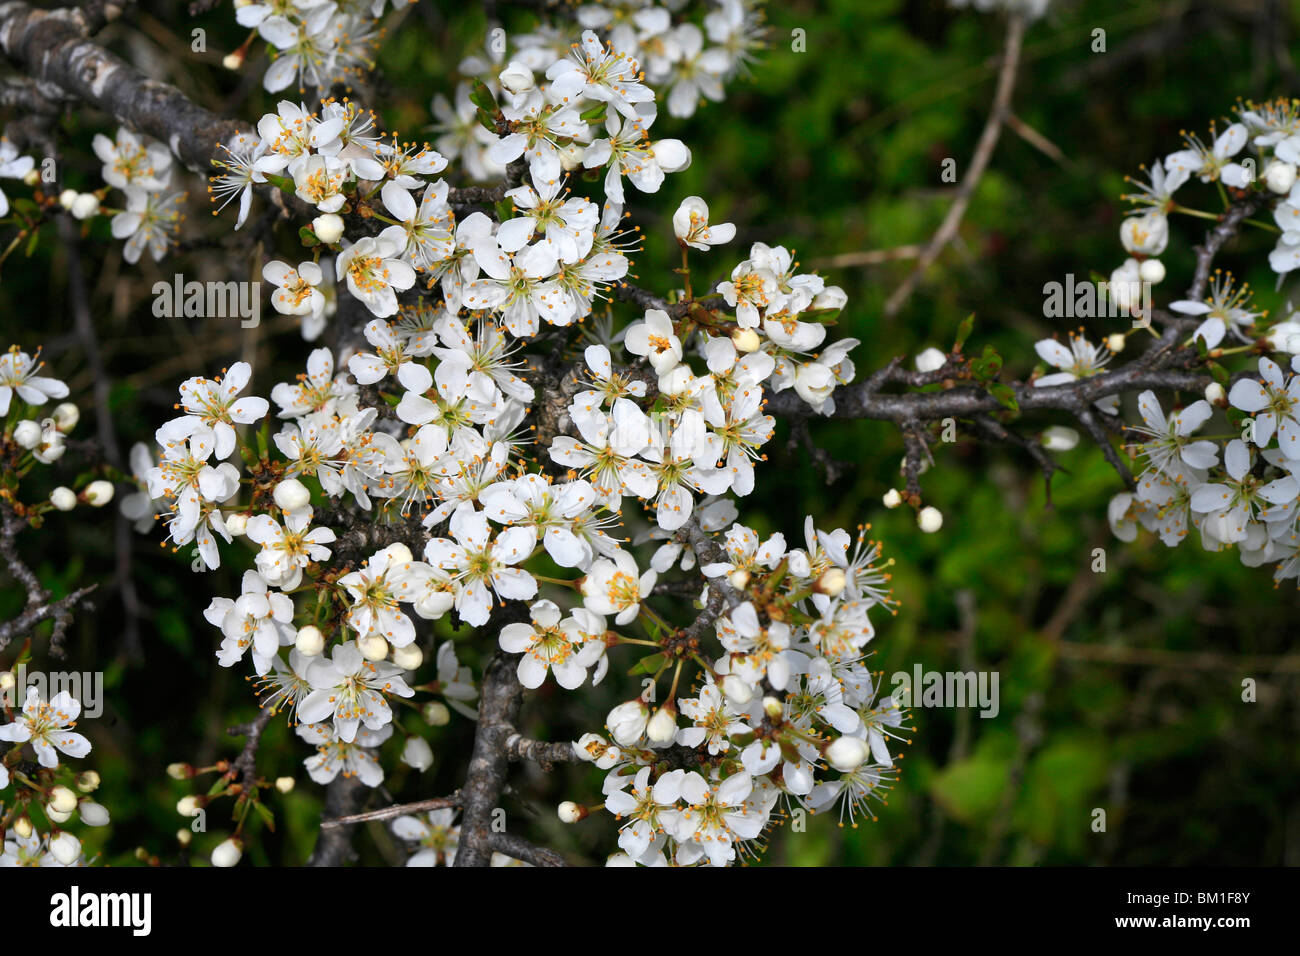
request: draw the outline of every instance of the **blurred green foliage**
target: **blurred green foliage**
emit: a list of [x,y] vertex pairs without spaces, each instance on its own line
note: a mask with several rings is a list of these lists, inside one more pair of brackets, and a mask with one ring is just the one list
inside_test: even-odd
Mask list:
[[[876,670],[998,671],[1001,712],[985,720],[969,709],[917,709],[888,805],[855,829],[814,817],[805,832],[777,831],[765,860],[780,864],[1276,864],[1300,861],[1300,816],[1295,589],[1192,542],[1172,551],[1146,535],[1126,546],[1109,536],[1104,505],[1120,484],[1096,450],[1085,445],[1065,455],[1048,503],[1038,470],[1016,449],[939,444],[922,488],[946,518],[940,534],[921,535],[908,508],[885,512],[879,496],[900,481],[901,438],[892,427],[872,422],[819,422],[813,434],[832,456],[853,466],[829,487],[781,428],[741,520],[799,541],[805,511],[827,528],[871,523],[891,559],[898,614],[877,616]],[[709,279],[720,278],[754,240],[786,245],[850,294],[837,334],[856,336],[859,374],[930,345],[947,348],[965,315],[977,315],[968,353],[992,343],[1016,378],[1033,368],[1033,341],[1066,330],[1041,317],[1042,284],[1117,267],[1125,175],[1178,147],[1180,129],[1204,131],[1243,98],[1295,94],[1298,2],[1219,0],[1062,2],[1028,30],[1013,111],[1054,148],[1055,157],[1006,129],[954,242],[893,322],[880,309],[912,262],[828,269],[830,257],[924,242],[946,212],[953,187],[939,178],[946,157],[963,173],[989,109],[1003,23],[931,0],[796,0],[769,5],[771,44],[747,81],[685,123],[662,117],[655,132],[685,139],[696,161],[654,197],[629,192],[629,210],[646,235],[639,282],[666,292],[677,258],[668,218],[682,197],[695,193],[740,228],[737,243],[694,258]],[[108,666],[108,715],[85,724],[114,824],[94,837],[109,863],[129,863],[136,845],[174,862],[175,801],[190,787],[165,779],[166,763],[234,758],[242,744],[224,731],[254,713],[244,673],[215,666],[216,633],[200,616],[211,595],[238,592],[235,569],[191,576],[188,557],[137,538],[125,567],[108,530],[71,514],[28,540],[40,574],[59,594],[98,576],[100,610],[73,628],[73,660]],[[301,368],[307,351],[293,330],[265,330],[258,343],[151,318],[146,292],[173,264],[129,270],[108,241],[85,245],[102,347],[115,382],[110,409],[123,450],[166,417],[178,381],[254,352],[259,394]],[[444,2],[419,5],[384,41],[374,102],[387,128],[424,136],[431,98],[483,33],[478,9]],[[90,380],[66,298],[64,254],[50,241],[22,268],[6,264],[0,299],[9,337],[30,348],[43,342],[55,371],[70,381],[90,423]],[[225,7],[194,21],[209,29],[209,55],[166,65],[183,47],[161,24],[189,24],[177,3],[143,3],[143,40],[106,33],[123,49],[152,52],[157,70],[204,103],[255,119],[275,100],[216,64],[243,37]],[[510,824],[580,859],[599,861],[614,841],[609,820],[563,829],[553,817],[559,799],[597,800],[599,772],[568,767],[548,776],[520,766]],[[627,693],[634,657],[616,657],[610,680],[582,706],[549,684],[525,703],[530,733],[576,737]],[[292,795],[270,798],[280,824],[249,849],[253,862],[300,863],[311,850],[322,792],[304,778]],[[431,738],[437,763],[426,775],[393,771],[385,787],[398,800],[447,793],[456,788],[473,729],[463,718],[431,733],[404,711],[398,720]],[[1272,237],[1246,236],[1220,259],[1249,279],[1272,309],[1282,305],[1262,256]],[[1158,302],[1186,288],[1202,222],[1177,220]],[[66,121],[68,181],[93,184],[97,166],[86,147],[103,118],[76,112]],[[258,762],[267,777],[295,773],[307,750],[280,724],[271,725]],[[401,860],[392,839],[376,824],[358,842],[366,862]],[[135,633],[127,631],[118,585],[128,572],[145,612]],[[478,673],[491,642],[443,627]],[[195,848],[209,850],[228,826],[218,804]],[[20,604],[12,590],[0,596],[0,619]],[[1243,702],[1243,679],[1257,681],[1257,701]],[[1092,572],[1095,548],[1105,548],[1105,573]],[[806,53],[792,50],[793,30],[805,31]],[[1095,29],[1105,30],[1106,52],[1092,52]],[[386,751],[394,767],[401,733]]]

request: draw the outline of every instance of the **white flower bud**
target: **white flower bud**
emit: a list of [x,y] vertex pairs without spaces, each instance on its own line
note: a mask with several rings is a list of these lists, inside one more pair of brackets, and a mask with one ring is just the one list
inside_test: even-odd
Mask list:
[[1108,349],[1113,353],[1117,354],[1123,351],[1126,345],[1126,336],[1122,333],[1114,333],[1107,337],[1106,344]]
[[763,710],[768,717],[774,720],[781,718],[784,712],[784,707],[782,703],[778,698],[771,696],[765,696],[762,701]]
[[233,71],[239,70],[245,59],[244,55],[237,50],[223,57],[222,61],[222,65],[225,69]]
[[341,217],[333,213],[326,213],[315,218],[312,222],[312,229],[319,240],[326,245],[333,245],[341,239],[344,231],[344,223]]
[[184,817],[194,817],[199,809],[197,797],[193,795],[188,795],[183,797],[177,802],[176,807],[178,814]]
[[737,704],[746,704],[754,697],[752,687],[735,674],[729,674],[723,678],[721,687],[724,694],[728,699]]
[[55,426],[60,432],[68,433],[78,424],[80,417],[79,408],[74,404],[67,401],[56,406],[51,413]]
[[192,841],[193,834],[191,830],[182,828],[176,832],[176,837],[178,844],[182,847],[188,847]]
[[838,567],[831,567],[821,574],[814,586],[814,591],[832,597],[836,597],[842,593],[847,583],[847,578],[844,570]]
[[1141,263],[1138,270],[1139,278],[1143,281],[1152,285],[1160,284],[1164,279],[1166,275],[1166,269],[1160,260],[1156,259],[1147,259]]
[[558,805],[557,813],[560,820],[566,824],[572,824],[578,822],[587,816],[588,812],[585,807],[572,801],[565,801]]
[[77,505],[77,495],[70,489],[63,486],[59,486],[50,493],[50,501],[57,510],[66,512],[71,510]]
[[389,652],[389,644],[382,636],[372,635],[368,637],[358,639],[357,645],[364,658],[373,662],[385,660]]
[[389,546],[387,550],[389,557],[389,566],[409,564],[413,559],[412,553],[407,545],[401,542],[397,542]]
[[1205,387],[1204,396],[1207,401],[1212,404],[1218,404],[1224,399],[1225,391],[1222,385],[1217,382],[1211,382]]
[[730,585],[735,589],[742,592],[747,586],[750,580],[751,576],[747,570],[741,569],[736,569],[728,573],[727,578]]
[[22,178],[22,182],[27,186],[33,188],[39,184],[41,180],[41,174],[38,168],[34,167],[27,172]]
[[178,762],[167,765],[166,772],[169,778],[176,780],[183,780],[191,778],[194,775],[192,769],[188,764]]
[[644,734],[649,717],[649,709],[644,700],[638,698],[623,703],[612,709],[607,716],[606,723],[615,742],[623,746],[635,744]]
[[65,823],[69,821],[73,815],[71,811],[61,811],[48,807],[46,807],[46,814],[49,820],[56,825]]
[[111,501],[114,495],[114,488],[111,482],[104,480],[95,480],[88,485],[84,493],[86,501],[93,507],[101,507]]
[[739,353],[752,353],[761,347],[761,338],[754,329],[746,328],[737,328],[731,335],[731,341]]
[[849,736],[841,736],[831,743],[824,754],[833,768],[841,772],[850,772],[860,766],[866,759],[870,752],[867,743],[860,738]]
[[1040,439],[1043,446],[1050,451],[1068,451],[1076,447],[1080,437],[1078,432],[1071,428],[1060,426],[1049,426],[1042,434]]
[[943,521],[943,515],[938,509],[932,506],[927,506],[922,509],[918,515],[918,525],[921,530],[926,533],[933,533],[938,531],[942,527]]
[[57,785],[50,791],[47,806],[59,812],[68,813],[77,808],[77,795],[67,786]]
[[649,721],[645,733],[652,742],[660,744],[670,743],[677,733],[676,710],[667,704],[657,711]]
[[288,794],[294,790],[296,783],[295,779],[290,776],[281,776],[275,780],[274,785],[277,791],[282,794]]
[[99,212],[100,202],[97,196],[91,193],[82,193],[76,197],[69,210],[75,219],[84,220],[93,217]]
[[233,867],[239,862],[242,856],[242,846],[240,842],[232,838],[221,843],[212,851],[211,860],[213,866],[223,868]]
[[659,390],[663,395],[676,396],[687,390],[694,378],[689,366],[679,364],[659,375],[658,384]]
[[324,635],[320,629],[314,625],[306,625],[298,630],[295,641],[295,647],[302,655],[310,657],[319,655],[323,651],[325,644]]
[[64,189],[59,196],[59,205],[66,210],[70,210],[77,197],[77,191],[70,189]]
[[16,679],[14,675],[11,671],[0,672],[0,693],[8,692],[16,686]]
[[33,826],[30,819],[25,816],[21,816],[13,823],[13,829],[16,834],[23,839],[29,839],[33,832]]
[[916,356],[915,365],[918,371],[926,373],[935,371],[943,367],[947,360],[946,354],[934,347],[929,347]]
[[414,643],[404,647],[393,649],[392,655],[393,663],[405,670],[414,671],[421,665],[424,659],[423,651]]
[[450,722],[450,712],[446,705],[439,701],[430,701],[424,705],[423,712],[423,716],[426,722],[431,726],[444,726]]
[[522,94],[535,88],[535,78],[531,69],[515,60],[511,60],[498,76],[502,88],[513,94]]
[[81,841],[71,834],[66,832],[61,832],[49,841],[49,852],[63,865],[68,866],[75,862],[81,854]]
[[1262,178],[1267,188],[1272,192],[1280,195],[1288,193],[1296,182],[1297,174],[1297,168],[1294,164],[1273,160],[1265,169]]
[[421,737],[412,736],[407,738],[401,756],[402,762],[421,772],[427,770],[434,762],[433,752],[428,742]]
[[100,785],[101,779],[99,774],[93,770],[89,770],[79,774],[76,786],[84,793],[90,793],[97,789]]
[[95,827],[106,826],[110,821],[109,811],[101,804],[91,801],[87,801],[79,805],[79,811],[82,822],[89,826]]
[[276,485],[273,496],[276,505],[286,512],[296,511],[310,504],[310,492],[301,482],[293,478],[281,481]]
[[889,509],[897,508],[904,501],[901,494],[897,488],[890,488],[882,498],[882,502],[885,507]]
[[224,515],[224,521],[226,529],[232,536],[241,536],[246,533],[249,517],[246,513],[234,512]]
[[31,449],[41,442],[42,432],[40,425],[32,420],[21,420],[15,427],[13,434],[14,441],[21,447],[25,449]]

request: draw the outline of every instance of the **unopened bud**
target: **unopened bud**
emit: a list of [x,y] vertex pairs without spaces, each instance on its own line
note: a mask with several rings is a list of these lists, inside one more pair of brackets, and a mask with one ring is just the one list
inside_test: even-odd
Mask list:
[[91,193],[82,193],[77,195],[69,210],[75,219],[84,220],[92,217],[98,213],[100,206],[100,202],[97,196]]
[[97,480],[90,483],[84,493],[85,499],[92,507],[101,507],[111,501],[114,495],[114,488],[111,482],[104,480]]
[[728,573],[727,578],[730,585],[736,590],[743,591],[747,586],[751,578],[750,572],[743,569],[736,569]]
[[166,772],[171,779],[178,780],[184,780],[192,778],[194,775],[192,767],[185,763],[177,762],[168,765]]
[[1206,387],[1204,391],[1204,396],[1207,402],[1214,404],[1220,404],[1223,400],[1225,395],[1225,391],[1222,385],[1217,382],[1211,382]]
[[400,541],[389,546],[387,550],[390,565],[402,565],[410,563],[413,559],[413,555],[408,546]]
[[585,806],[571,801],[565,801],[558,805],[557,811],[559,819],[564,823],[571,824],[578,822],[588,816],[589,812]]
[[782,703],[778,698],[771,696],[765,696],[762,701],[763,710],[769,718],[775,720],[781,718],[784,712],[784,707]]
[[753,691],[749,684],[736,675],[728,675],[723,678],[722,685],[723,692],[727,698],[737,704],[745,704],[753,698]]
[[1106,341],[1107,347],[1112,353],[1118,353],[1124,350],[1126,343],[1126,336],[1122,333],[1115,333],[1108,336]]
[[666,704],[657,711],[649,721],[646,727],[646,735],[653,743],[664,744],[671,742],[675,736],[677,731],[676,716],[676,711],[670,704]]
[[1139,278],[1143,281],[1152,285],[1156,285],[1163,281],[1166,275],[1166,270],[1160,260],[1156,259],[1146,259],[1139,267]]
[[731,341],[739,353],[752,353],[761,347],[761,338],[753,328],[737,328],[731,335]]
[[192,831],[188,829],[181,829],[176,832],[176,837],[178,844],[182,847],[188,847],[192,840]]
[[46,815],[49,820],[56,825],[65,823],[72,818],[72,811],[60,811],[47,806],[46,809]]
[[422,664],[424,657],[423,651],[413,643],[404,647],[394,648],[392,657],[394,664],[405,670],[414,671]]
[[222,60],[222,65],[225,69],[233,71],[239,70],[244,61],[244,55],[241,50],[237,50],[224,56]]
[[1271,192],[1281,195],[1288,193],[1296,182],[1297,174],[1297,168],[1294,164],[1274,160],[1268,164],[1263,173],[1263,179],[1266,186]]
[[434,756],[431,747],[423,737],[411,736],[406,740],[401,756],[402,762],[421,772],[426,770],[434,763]]
[[302,655],[310,657],[319,655],[324,650],[325,640],[324,635],[319,628],[314,625],[306,625],[298,630],[295,641],[295,647]]
[[233,867],[239,862],[242,856],[242,845],[238,840],[231,838],[221,843],[212,851],[211,860],[213,866],[223,868]]
[[282,481],[277,484],[273,493],[274,503],[284,511],[289,512],[296,511],[310,504],[310,491],[297,479],[291,478]]
[[77,191],[70,189],[65,189],[60,194],[58,199],[60,206],[66,210],[70,210],[77,197]]
[[96,790],[100,786],[101,780],[100,776],[95,770],[88,770],[83,772],[78,776],[76,784],[78,789],[85,793],[90,793]]
[[689,366],[680,363],[659,376],[658,383],[658,388],[661,393],[668,396],[675,396],[685,392],[692,382],[694,377]]
[[378,635],[372,635],[368,637],[358,639],[357,644],[364,658],[373,662],[381,661],[387,658],[389,651],[388,642],[382,637]]
[[70,833],[62,832],[49,841],[49,852],[61,863],[65,866],[69,866],[75,862],[81,854],[81,843],[79,839]]
[[0,672],[0,692],[7,692],[13,689],[16,685],[16,679],[14,675],[11,671]]
[[41,172],[35,167],[34,167],[22,176],[22,182],[29,187],[35,187],[41,182]]
[[844,591],[847,581],[846,573],[840,567],[832,567],[825,571],[818,579],[814,586],[815,591],[835,598]]
[[224,523],[227,531],[233,536],[243,536],[246,532],[249,518],[246,514],[239,512],[234,512],[224,516]]
[[13,434],[14,441],[21,447],[30,450],[40,443],[42,436],[42,430],[39,424],[32,420],[22,420],[15,427]]
[[922,509],[918,515],[918,527],[925,533],[933,533],[938,531],[942,527],[943,521],[943,515],[938,509],[932,506],[927,506]]
[[58,785],[50,790],[47,806],[59,812],[68,813],[75,809],[78,801],[75,793],[66,786]]
[[936,371],[944,366],[947,361],[947,356],[939,349],[931,347],[921,352],[915,359],[915,364],[918,371],[925,373]]
[[192,795],[187,795],[179,800],[176,805],[176,809],[179,815],[186,817],[192,817],[196,815],[199,809],[198,797]]
[[1041,434],[1041,443],[1047,449],[1053,451],[1067,451],[1076,447],[1080,437],[1078,432],[1073,429],[1063,426],[1050,426]]
[[71,510],[76,506],[77,500],[76,494],[70,489],[63,486],[59,486],[52,491],[50,495],[50,502],[57,510],[66,512]]
[[101,804],[91,801],[80,803],[79,812],[81,819],[86,825],[94,827],[106,826],[110,821],[109,811]]
[[885,507],[889,509],[897,508],[902,503],[903,499],[899,490],[895,488],[890,488],[882,498],[882,502]]
[[274,784],[277,791],[282,794],[288,794],[294,790],[296,782],[294,778],[290,776],[283,776],[276,779]]
[[338,242],[344,231],[344,224],[342,218],[333,213],[327,213],[315,218],[312,223],[312,230],[320,241],[327,245],[332,245]]
[[61,432],[67,434],[79,423],[80,412],[76,404],[65,402],[56,406],[51,413],[56,428]]
[[851,772],[861,765],[866,759],[869,754],[869,749],[865,741],[859,738],[850,736],[841,736],[831,743],[825,752],[825,756],[833,768],[841,772]]
[[446,705],[439,701],[430,701],[424,705],[422,713],[425,720],[430,726],[444,726],[450,722],[450,712]]
[[27,839],[31,837],[34,829],[30,819],[25,816],[20,816],[13,824],[13,829],[16,835],[23,839]]
[[512,60],[500,73],[498,79],[503,89],[513,94],[522,94],[535,88],[535,78],[532,70],[517,61]]

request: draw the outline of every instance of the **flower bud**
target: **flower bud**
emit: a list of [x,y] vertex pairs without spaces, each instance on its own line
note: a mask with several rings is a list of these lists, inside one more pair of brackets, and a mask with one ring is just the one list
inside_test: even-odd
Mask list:
[[51,413],[51,417],[57,430],[65,434],[69,432],[78,424],[80,417],[79,408],[74,404],[67,401],[56,406]]
[[424,657],[423,651],[413,643],[404,647],[393,649],[392,655],[393,663],[405,670],[414,671],[422,664]]
[[1049,426],[1042,434],[1040,439],[1043,446],[1050,451],[1069,451],[1076,447],[1080,437],[1078,432],[1073,429],[1062,426]]
[[558,805],[557,811],[559,819],[564,823],[571,824],[575,823],[585,818],[589,812],[585,806],[576,803],[572,801],[565,801]]
[[25,449],[32,449],[41,441],[42,431],[39,424],[32,420],[21,420],[15,427],[13,434],[14,441],[21,447]]
[[344,231],[344,223],[341,217],[333,213],[326,213],[315,218],[312,222],[312,230],[320,241],[327,245],[333,245],[341,239]]
[[408,546],[400,541],[391,545],[386,549],[389,556],[389,565],[402,565],[410,563],[413,559],[413,555]]
[[1152,285],[1156,285],[1163,281],[1166,275],[1166,269],[1158,259],[1147,259],[1140,266],[1138,272],[1141,280]]
[[246,533],[249,516],[240,512],[235,512],[224,516],[224,523],[227,531],[233,536],[241,536]]
[[45,813],[50,822],[57,825],[65,823],[72,818],[72,811],[60,811],[47,806]]
[[1288,193],[1296,182],[1297,174],[1297,168],[1294,164],[1273,160],[1265,169],[1262,177],[1266,186],[1271,192],[1281,195]]
[[784,712],[784,707],[782,702],[778,698],[771,696],[765,696],[762,701],[763,710],[770,719],[776,720],[781,718]]
[[727,578],[730,586],[739,591],[743,591],[747,586],[751,578],[750,572],[743,569],[736,569],[728,573]]
[[943,515],[938,509],[932,506],[926,506],[918,513],[918,526],[925,533],[933,533],[938,531],[942,527],[943,521]]
[[195,775],[191,766],[185,763],[177,762],[168,765],[166,772],[171,779],[178,780],[184,780],[192,778]]
[[384,637],[377,635],[357,639],[357,645],[363,656],[367,660],[374,662],[385,660],[389,652],[389,645]]
[[649,717],[649,709],[644,700],[638,698],[623,703],[612,709],[607,716],[606,723],[615,742],[623,746],[635,744],[644,734]]
[[689,367],[683,364],[679,364],[659,375],[658,388],[663,395],[674,396],[679,395],[687,390],[693,381],[694,377]]
[[84,793],[90,793],[97,789],[100,785],[101,779],[99,774],[93,770],[86,770],[77,777],[76,787]]
[[814,591],[832,597],[836,597],[842,593],[847,583],[847,578],[844,570],[838,567],[832,567],[823,572],[814,585]]
[[424,705],[422,713],[425,721],[431,726],[446,726],[450,721],[450,712],[446,705],[439,701],[430,701]]
[[218,845],[212,852],[211,859],[213,866],[223,868],[233,867],[239,862],[242,856],[242,845],[238,840],[231,838]]
[[901,493],[895,488],[890,488],[882,498],[882,502],[885,507],[889,509],[897,508],[902,503],[903,499]]
[[70,210],[77,197],[77,191],[70,189],[65,189],[60,194],[58,198],[60,206],[66,210]]
[[310,492],[301,482],[293,478],[280,481],[274,489],[273,496],[276,505],[286,512],[292,512],[307,506],[310,502]]
[[921,352],[915,359],[915,364],[918,371],[925,373],[936,371],[944,366],[947,361],[947,356],[937,348],[931,347]]
[[869,754],[869,748],[865,741],[859,738],[850,736],[841,736],[831,743],[825,752],[825,756],[832,767],[841,772],[851,772],[861,765],[866,759]]
[[749,684],[739,677],[730,673],[723,678],[721,687],[724,694],[730,701],[742,705],[749,702],[753,697],[753,692]]
[[61,832],[49,841],[49,851],[62,865],[69,866],[77,860],[81,854],[81,841],[71,834],[66,832]]
[[58,785],[51,789],[47,802],[47,806],[59,812],[66,813],[76,809],[78,800],[75,793],[66,786]]
[[75,219],[84,220],[93,217],[99,212],[100,202],[97,196],[91,193],[82,193],[77,195],[69,210]]
[[16,685],[16,679],[14,675],[11,671],[0,672],[0,692],[7,692],[13,689]]
[[37,168],[33,167],[24,174],[21,181],[27,186],[33,188],[41,182],[41,173]]
[[107,825],[110,821],[109,811],[101,804],[91,801],[87,801],[79,805],[79,811],[82,822],[89,826],[98,827]]
[[59,486],[50,493],[50,502],[57,510],[66,512],[71,510],[76,506],[77,500],[76,494],[70,489],[63,486]]
[[677,727],[675,710],[670,704],[666,704],[657,711],[647,724],[646,734],[653,743],[664,744],[670,743],[676,735]]
[[416,736],[407,737],[401,756],[402,762],[421,772],[425,771],[433,764],[434,758],[433,752],[429,744],[424,738]]
[[295,641],[295,647],[302,655],[310,657],[320,655],[325,645],[325,638],[320,629],[314,625],[306,625],[298,630]]
[[755,330],[748,328],[737,328],[731,335],[731,341],[739,353],[752,353],[761,347],[761,338]]
[[1222,385],[1217,382],[1211,382],[1205,387],[1204,396],[1207,401],[1212,404],[1221,404],[1225,396],[1225,391]]
[[525,93],[535,88],[535,78],[531,69],[515,60],[511,60],[498,76],[501,87],[510,93],[515,94]]
[[1114,333],[1107,337],[1106,344],[1109,351],[1116,354],[1124,350],[1126,343],[1126,336],[1122,333]]
[[176,809],[179,815],[186,817],[192,817],[196,815],[199,809],[198,798],[193,795],[187,795],[179,800],[176,805]]
[[223,68],[233,71],[239,70],[245,59],[244,54],[237,50],[223,57],[222,62]]
[[101,507],[111,501],[114,495],[114,486],[108,480],[97,480],[90,483],[84,493],[85,499],[92,507]]
[[30,819],[25,816],[21,816],[14,822],[13,827],[14,833],[23,839],[30,838],[34,829]]
[[274,785],[277,791],[282,794],[288,794],[294,790],[296,782],[294,778],[290,776],[283,776],[276,779]]
[[178,844],[182,847],[188,847],[192,840],[193,835],[191,830],[182,828],[176,832],[176,837]]

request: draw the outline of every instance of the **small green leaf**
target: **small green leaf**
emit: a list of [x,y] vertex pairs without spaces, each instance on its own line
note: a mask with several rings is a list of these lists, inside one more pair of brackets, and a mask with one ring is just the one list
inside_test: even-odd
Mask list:
[[953,347],[953,352],[961,352],[962,349],[973,329],[974,313],[971,313],[960,323]]

